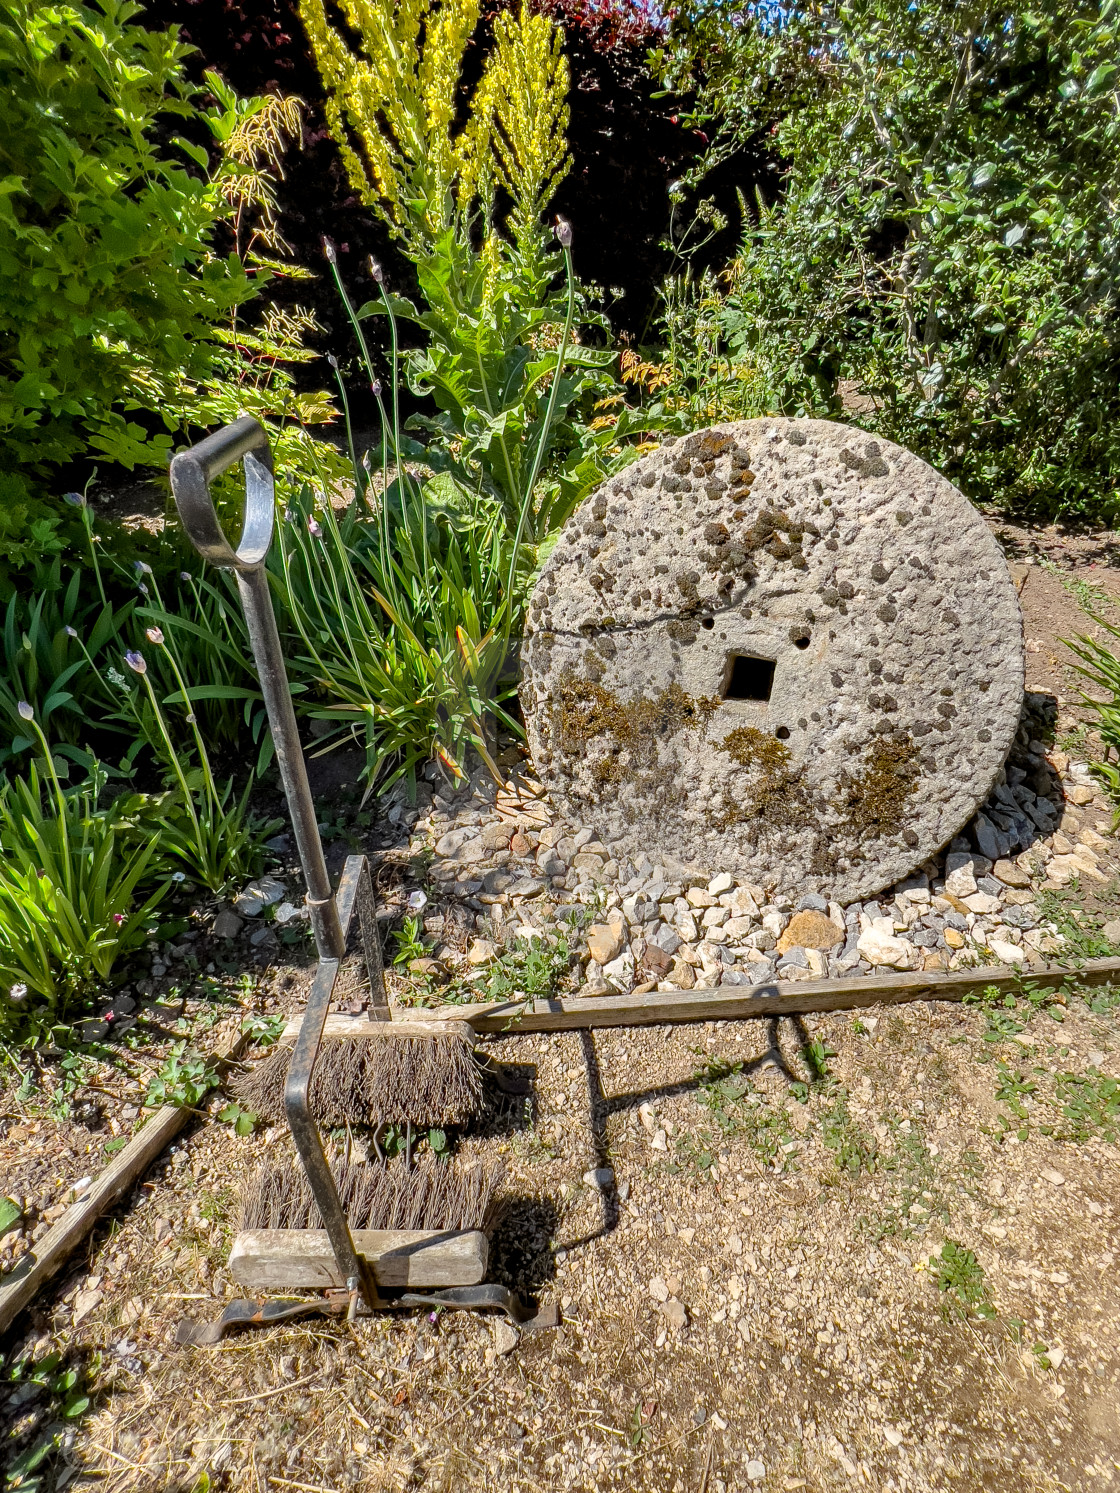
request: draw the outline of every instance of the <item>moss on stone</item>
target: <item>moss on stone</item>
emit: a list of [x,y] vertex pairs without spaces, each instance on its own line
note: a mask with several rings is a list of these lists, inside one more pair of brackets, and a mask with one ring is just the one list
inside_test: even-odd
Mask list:
[[661,748],[683,730],[706,730],[709,719],[721,702],[718,697],[691,698],[675,681],[654,696],[623,700],[594,679],[581,678],[569,668],[560,681],[560,689],[550,712],[550,747],[572,760],[587,761],[596,747],[606,752],[595,761],[590,773],[598,789],[640,778],[645,789],[659,792],[663,775],[665,790],[671,788],[676,776],[671,764],[662,763]]

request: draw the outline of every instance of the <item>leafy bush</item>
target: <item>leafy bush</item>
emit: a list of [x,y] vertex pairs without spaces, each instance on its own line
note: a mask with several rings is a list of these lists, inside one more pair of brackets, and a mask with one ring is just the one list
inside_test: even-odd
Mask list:
[[[36,501],[54,469],[88,448],[126,466],[163,460],[183,412],[185,386],[212,373],[216,353],[214,327],[254,290],[238,258],[219,259],[211,251],[209,233],[229,209],[218,182],[193,174],[155,143],[156,132],[194,113],[180,69],[184,51],[175,32],[149,32],[133,23],[141,8],[127,0],[58,7],[35,0],[7,0],[0,30],[0,137],[4,142],[5,175],[0,193],[0,278],[6,288],[0,310],[0,553],[20,561],[25,534],[33,520],[45,524],[44,537],[58,524]],[[139,411],[163,417],[168,429],[152,436]]]
[[[976,497],[1044,513],[1071,512],[1106,520],[1118,510],[1120,331],[1114,203],[1120,186],[1119,11],[1096,0],[1048,0],[1039,8],[1016,2],[980,13],[940,0],[914,7],[903,0],[816,0],[796,7],[753,7],[747,15],[703,8],[696,35],[713,59],[707,107],[731,120],[733,132],[769,130],[787,166],[783,197],[746,225],[721,321],[729,355],[754,362],[766,373],[773,405],[785,411],[849,417],[921,453]],[[858,399],[842,399],[843,382]]]

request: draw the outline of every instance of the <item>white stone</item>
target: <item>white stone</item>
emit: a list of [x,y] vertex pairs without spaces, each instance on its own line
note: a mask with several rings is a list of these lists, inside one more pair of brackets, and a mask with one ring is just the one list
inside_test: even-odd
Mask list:
[[623,993],[627,993],[633,987],[635,964],[633,953],[627,949],[622,955],[602,967],[604,978]]
[[950,853],[946,859],[945,889],[954,896],[962,898],[977,892],[976,877],[973,862],[974,858],[970,855],[958,853]]
[[857,943],[858,953],[870,964],[877,967],[885,966],[903,969],[918,968],[920,953],[912,944],[894,936],[889,919],[874,919],[871,927],[861,934]]
[[708,891],[710,895],[717,897],[730,891],[734,884],[734,879],[730,873],[723,872],[716,875],[708,884]]
[[987,893],[977,891],[969,896],[962,898],[965,905],[973,912],[980,916],[989,915],[1000,911],[1002,905],[1000,899]]
[[749,1482],[754,1483],[761,1482],[766,1476],[766,1466],[762,1461],[756,1458],[753,1458],[747,1461],[746,1470],[746,1475]]
[[690,911],[676,915],[674,923],[677,932],[686,943],[695,943],[699,937],[699,932],[694,914]]
[[504,1318],[494,1318],[491,1324],[492,1339],[494,1351],[497,1356],[507,1356],[517,1347],[519,1340],[519,1334],[516,1328]]
[[720,905],[706,909],[703,915],[702,923],[705,928],[718,928],[728,921],[728,910]]
[[991,952],[1002,964],[1018,964],[1026,962],[1026,955],[1022,949],[1013,944],[997,938],[992,937],[988,939],[987,946]]
[[651,1297],[660,1304],[668,1301],[670,1293],[664,1279],[656,1276],[649,1281],[648,1290]]
[[495,956],[496,950],[495,945],[489,940],[482,938],[474,938],[467,956],[469,964],[476,966],[480,966],[491,962]]

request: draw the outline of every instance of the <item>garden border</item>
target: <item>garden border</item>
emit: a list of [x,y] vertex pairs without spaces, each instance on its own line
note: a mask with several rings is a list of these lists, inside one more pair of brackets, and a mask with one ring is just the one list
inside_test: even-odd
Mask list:
[[[447,1005],[393,1015],[394,1019],[419,1027],[455,1019],[469,1023],[476,1035],[559,1031],[804,1014],[930,1000],[957,1001],[991,986],[1009,992],[1028,984],[1056,990],[1070,978],[1090,985],[1120,983],[1120,958],[1100,958],[1075,966],[1052,965],[1030,972],[1002,964],[946,973],[904,973],[798,982],[780,994],[777,983],[611,996],[572,997],[469,1006]],[[358,1039],[371,1035],[374,1024],[365,1018],[334,1014],[327,1018],[323,1037]],[[279,1041],[292,1042],[300,1027],[300,1017],[287,1024]]]
[[[116,1204],[196,1112],[188,1106],[165,1104],[155,1111],[117,1157],[98,1175],[86,1193],[55,1222],[37,1246],[32,1248],[8,1276],[0,1278],[0,1334],[1,1338],[108,1210]],[[241,1031],[212,1057],[219,1075],[238,1058],[253,1038]]]

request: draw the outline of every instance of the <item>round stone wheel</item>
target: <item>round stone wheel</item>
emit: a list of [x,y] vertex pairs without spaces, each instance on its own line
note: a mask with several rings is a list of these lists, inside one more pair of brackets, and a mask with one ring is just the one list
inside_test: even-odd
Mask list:
[[530,600],[523,652],[522,700],[534,764],[563,816],[594,828],[619,857],[641,854],[677,870],[724,870],[786,895],[814,890],[844,902],[871,895],[910,873],[958,832],[989,794],[1016,733],[1023,697],[1024,663],[1020,609],[1002,553],[975,509],[947,479],[899,446],[833,422],[763,418],[694,432],[644,456],[588,497],[561,534]]

